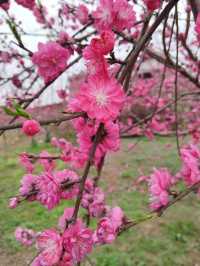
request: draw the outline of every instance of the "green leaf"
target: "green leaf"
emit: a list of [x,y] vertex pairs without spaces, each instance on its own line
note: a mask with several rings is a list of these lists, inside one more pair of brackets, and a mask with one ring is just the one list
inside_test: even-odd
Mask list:
[[20,116],[25,118],[29,118],[29,119],[31,118],[30,114],[29,114],[17,103],[13,103],[13,107],[16,109],[14,110],[7,107],[3,107],[4,112],[9,115],[12,116]]
[[20,116],[27,118],[31,118],[30,114],[29,114],[18,104],[14,104],[14,106],[19,117]]
[[3,107],[4,112],[9,115],[12,116],[18,116],[18,113],[15,111],[14,111],[11,109],[7,107]]
[[8,25],[12,32],[19,44],[20,45],[23,47],[23,45],[20,34],[18,33],[15,23],[12,21],[7,19],[6,21]]

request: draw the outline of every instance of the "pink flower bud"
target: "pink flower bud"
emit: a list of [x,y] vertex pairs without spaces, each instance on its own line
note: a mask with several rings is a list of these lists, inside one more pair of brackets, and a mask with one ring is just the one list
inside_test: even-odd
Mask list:
[[41,127],[40,129],[40,124],[35,120],[26,120],[23,124],[22,131],[28,136],[33,136],[37,134],[40,131]]
[[17,207],[18,203],[18,198],[16,197],[12,198],[11,198],[9,202],[9,208],[12,208],[13,209]]

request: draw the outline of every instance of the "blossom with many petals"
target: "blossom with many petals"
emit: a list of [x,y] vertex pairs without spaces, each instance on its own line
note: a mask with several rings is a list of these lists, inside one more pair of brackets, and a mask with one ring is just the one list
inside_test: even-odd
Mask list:
[[84,49],[83,54],[84,58],[88,60],[94,59],[98,56],[102,56],[107,54],[113,50],[115,41],[114,37],[114,33],[110,31],[103,31],[100,36],[99,38],[93,38],[88,46]]
[[[72,199],[77,196],[78,191],[78,184],[79,178],[75,171],[64,169],[66,170],[60,171],[55,172],[54,176],[55,176],[56,181],[62,189],[61,194],[61,198],[64,199]],[[74,183],[74,185],[73,185],[68,188],[63,187],[64,182],[65,183],[72,184]]]
[[[19,189],[21,196],[27,197],[30,194],[36,190],[36,185],[38,181],[36,180],[38,180],[38,176],[30,174],[26,174],[28,175],[24,175],[21,181],[20,189]],[[36,197],[35,194],[32,194],[31,197],[27,198],[30,200],[35,200]]]
[[108,64],[104,56],[113,50],[115,41],[114,39],[114,35],[112,32],[108,31],[103,31],[100,36],[100,37],[93,38],[90,43],[83,51],[83,58],[87,60],[86,63],[88,70],[88,74],[91,76],[96,76],[94,75],[108,77]]
[[91,119],[95,119],[101,122],[105,122],[107,121],[116,119],[119,113],[123,106],[125,98],[123,90],[120,84],[118,84],[116,80],[112,78],[102,78],[97,76],[93,76],[88,79],[88,82],[84,83],[81,87],[79,92],[74,99],[70,102],[70,106],[73,111],[85,111]]
[[48,172],[46,172],[38,176],[36,187],[37,191],[38,190],[36,198],[39,201],[49,210],[53,209],[60,201],[61,197],[61,187],[60,187],[58,182],[56,181],[55,174]]
[[189,131],[192,136],[193,142],[194,143],[196,144],[199,143],[200,137],[200,118],[196,118],[194,122],[193,120],[192,123],[189,123],[188,126]]
[[114,16],[113,5],[113,0],[100,0],[100,3],[96,10],[97,11],[94,11],[92,15],[94,19],[96,28],[101,31],[106,30],[110,30],[112,29],[112,25]]
[[61,73],[67,66],[67,60],[68,60],[70,56],[70,52],[57,43],[51,41],[45,44],[39,43],[38,47],[38,51],[34,53],[32,57],[32,61],[38,68],[38,72],[40,76],[44,78],[45,82],[47,83],[53,80],[58,77]]
[[116,30],[121,31],[125,29],[130,29],[134,24],[136,20],[135,13],[133,9],[133,6],[130,5],[127,0],[116,0],[114,3],[113,8],[115,16],[114,18],[113,25],[113,26]]
[[124,215],[121,209],[122,208],[116,207],[112,209],[111,209],[107,215],[108,216],[104,217],[99,221],[97,229],[95,232],[93,236],[95,243],[102,244],[109,244],[113,242],[117,236],[118,230],[123,223]]
[[67,253],[71,254],[74,263],[77,263],[81,261],[86,255],[92,251],[93,243],[92,236],[93,232],[88,228],[85,227],[81,220],[78,220],[76,223],[67,228],[63,235],[63,245]]
[[26,197],[30,200],[37,200],[49,210],[53,208],[59,203],[61,199],[72,199],[77,195],[78,191],[78,183],[79,179],[77,174],[73,171],[69,170],[64,170],[62,171],[51,171],[45,172],[37,176],[36,175],[28,174],[23,177],[21,181],[20,194],[21,196]]
[[18,198],[16,197],[12,197],[14,198],[10,198],[9,203],[9,208],[13,209],[16,208],[19,202]]
[[76,12],[76,16],[78,20],[79,20],[82,25],[83,23],[83,25],[88,23],[89,18],[88,14],[88,12],[89,14],[88,9],[85,5],[81,4],[77,7]]
[[113,27],[116,30],[121,31],[125,29],[130,29],[134,24],[136,20],[135,13],[133,9],[133,6],[129,4],[126,0],[100,0],[100,3],[96,10],[92,14],[94,19],[96,28],[100,31],[107,30],[112,30]]
[[48,229],[38,235],[36,239],[36,245],[40,252],[39,258],[41,265],[53,266],[59,262],[62,252],[63,248],[62,243],[62,238],[59,233],[58,233],[53,229]]
[[115,207],[113,208],[109,211],[108,216],[112,221],[114,228],[117,229],[123,224],[124,214],[121,208],[119,207]]
[[153,174],[150,176],[149,183],[149,189],[151,196],[150,200],[151,202],[150,207],[154,210],[156,210],[162,207],[167,205],[169,201],[169,193],[168,191],[171,186],[172,186],[174,179],[167,169],[155,169]]
[[93,236],[94,242],[100,244],[111,244],[115,239],[117,235],[116,231],[112,223],[111,219],[107,218],[109,217],[103,217],[98,224],[97,230],[95,232]]
[[30,246],[34,243],[36,234],[35,233],[33,230],[29,229],[21,228],[22,227],[17,227],[15,231],[15,236],[16,240],[20,242],[21,244],[26,246]]
[[35,135],[40,132],[41,128],[40,127],[39,121],[38,123],[37,121],[32,119],[33,120],[27,120],[23,123],[22,130],[27,136],[31,136],[31,137]]
[[180,172],[181,178],[182,176],[185,182],[188,186],[194,185],[196,183],[200,181],[200,151],[197,146],[191,144],[191,145],[188,146],[181,149],[181,158],[183,163],[182,168]]

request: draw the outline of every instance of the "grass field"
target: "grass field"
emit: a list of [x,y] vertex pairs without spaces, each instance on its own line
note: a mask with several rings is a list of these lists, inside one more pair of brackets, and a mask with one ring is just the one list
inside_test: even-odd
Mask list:
[[[98,247],[90,257],[92,265],[103,266],[151,266],[155,265],[166,266],[186,265],[196,266],[200,265],[200,215],[199,200],[193,195],[187,197],[184,201],[178,203],[166,212],[163,217],[157,219],[152,221],[148,221],[136,227],[121,235],[114,244],[110,246]],[[179,161],[176,150],[174,138],[158,138],[154,141],[150,142],[142,138],[136,139],[123,140],[122,150],[119,152],[108,157],[102,176],[101,184],[105,189],[107,196],[107,202],[113,206],[120,205],[129,218],[135,219],[141,217],[144,213],[148,212],[148,199],[145,193],[140,193],[134,189],[133,184],[135,178],[141,174],[147,174],[151,172],[153,166],[170,168],[172,172],[176,172],[179,168]],[[19,186],[19,181],[23,174],[23,169],[18,166],[17,154],[22,151],[20,144],[18,147],[10,146],[3,150],[0,161],[0,266],[8,266],[12,265],[21,266],[25,266],[35,254],[35,250],[21,248],[12,236],[16,226],[24,226],[38,231],[56,225],[58,216],[62,214],[63,208],[72,204],[72,202],[64,202],[55,210],[50,213],[37,203],[24,203],[15,210],[8,210],[7,203],[9,197],[16,194]],[[37,153],[42,149],[50,150],[55,153],[47,144],[41,144],[31,148],[30,144],[26,144],[24,149]],[[137,143],[134,149],[128,152],[128,144]],[[62,163],[58,166],[62,169]],[[87,261],[85,265],[90,265]]]

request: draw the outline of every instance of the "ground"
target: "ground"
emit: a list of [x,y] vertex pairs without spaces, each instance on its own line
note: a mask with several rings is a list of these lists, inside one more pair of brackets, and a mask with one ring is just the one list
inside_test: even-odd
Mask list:
[[[196,266],[200,265],[200,260],[199,256],[200,248],[200,216],[199,199],[194,195],[190,195],[183,201],[170,208],[162,217],[149,221],[143,223],[122,234],[113,245],[96,248],[91,256],[86,260],[85,265],[108,266],[187,266]],[[114,206],[118,205],[122,207],[127,216],[133,219],[137,219],[148,212],[148,198],[146,194],[136,190],[133,183],[140,174],[148,174],[152,171],[152,167],[168,167],[174,174],[179,168],[180,164],[176,149],[175,140],[171,138],[160,137],[151,142],[148,141],[144,138],[127,139],[122,141],[122,150],[117,153],[109,155],[102,175],[101,186],[105,189],[108,203]],[[62,214],[64,206],[70,206],[72,202],[64,202],[55,210],[50,213],[37,203],[29,203],[25,202],[15,210],[9,210],[7,204],[9,197],[17,194],[20,179],[24,173],[23,169],[19,167],[17,156],[21,151],[26,150],[37,153],[42,149],[49,150],[55,154],[56,152],[47,144],[41,144],[31,147],[30,142],[23,142],[23,150],[22,150],[21,140],[11,145],[7,145],[0,143],[2,152],[0,160],[0,261],[0,266],[24,266],[29,264],[31,260],[36,254],[35,250],[31,248],[22,248],[14,239],[13,232],[17,226],[23,226],[39,231],[56,225],[58,216]],[[130,145],[136,144],[133,149],[129,150]],[[64,167],[60,163],[59,168]]]

